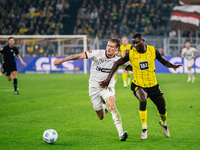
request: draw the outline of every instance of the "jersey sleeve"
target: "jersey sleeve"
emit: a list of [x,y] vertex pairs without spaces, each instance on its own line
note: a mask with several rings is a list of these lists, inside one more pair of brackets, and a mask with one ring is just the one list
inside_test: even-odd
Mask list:
[[184,55],[185,53],[185,48],[183,49],[182,50],[181,54]]
[[160,59],[162,56],[158,50],[156,48],[156,59]]
[[15,55],[17,56],[19,53],[18,49],[15,47]]
[[87,59],[89,59],[94,60],[97,55],[98,55],[100,50],[90,50],[92,51],[87,51],[86,54]]
[[196,48],[193,48],[193,50],[194,54],[196,52],[198,52]]
[[129,53],[126,53],[125,56],[122,57],[122,59],[124,62],[125,63],[129,61],[130,60],[129,57]]

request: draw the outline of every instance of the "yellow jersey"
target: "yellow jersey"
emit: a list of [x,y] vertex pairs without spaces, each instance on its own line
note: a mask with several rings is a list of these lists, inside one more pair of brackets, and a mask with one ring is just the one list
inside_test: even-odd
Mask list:
[[122,45],[120,46],[121,56],[124,56],[126,54],[126,50],[131,49],[132,49],[132,45],[130,44],[125,45],[127,46]]
[[158,84],[156,79],[155,72],[155,59],[161,57],[162,57],[159,52],[156,51],[155,47],[147,45],[146,46],[146,52],[142,53],[140,53],[134,48],[130,51],[129,52],[123,59],[125,62],[129,60],[132,66],[132,71],[134,72],[133,77],[134,77],[132,81],[135,84],[142,87],[147,88],[152,87]]

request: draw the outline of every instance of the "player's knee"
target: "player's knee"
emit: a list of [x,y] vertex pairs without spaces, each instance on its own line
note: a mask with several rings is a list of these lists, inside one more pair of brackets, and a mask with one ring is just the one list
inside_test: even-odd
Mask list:
[[109,108],[110,112],[116,109],[116,105],[115,104],[111,104],[110,106],[109,104]]
[[140,104],[146,104],[147,100],[145,99],[140,99]]
[[8,81],[11,81],[13,79],[9,78],[8,77]]

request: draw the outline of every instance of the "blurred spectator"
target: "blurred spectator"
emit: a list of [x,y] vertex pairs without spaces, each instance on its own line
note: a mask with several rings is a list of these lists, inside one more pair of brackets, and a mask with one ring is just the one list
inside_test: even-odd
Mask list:
[[35,56],[36,52],[35,54],[34,47],[34,42],[27,42],[27,46],[26,51],[27,49],[26,54],[28,56]]
[[45,51],[44,50],[42,46],[41,46],[38,53],[39,56],[44,56]]
[[48,44],[46,54],[47,52],[47,56],[55,56],[56,55],[56,51],[55,46],[53,43],[49,43],[51,44]]
[[34,47],[34,51],[36,55],[39,55],[40,46],[38,41],[36,41]]

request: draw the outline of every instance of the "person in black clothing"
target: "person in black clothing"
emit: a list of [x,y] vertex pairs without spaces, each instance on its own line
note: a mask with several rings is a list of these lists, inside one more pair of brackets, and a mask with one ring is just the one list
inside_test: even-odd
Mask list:
[[10,81],[12,80],[11,76],[11,72],[12,73],[14,88],[14,94],[19,94],[19,92],[17,90],[17,69],[15,60],[14,56],[15,56],[19,59],[22,64],[22,65],[26,66],[26,64],[22,59],[19,54],[19,53],[18,49],[14,46],[15,41],[13,37],[9,37],[8,40],[8,45],[4,46],[6,47],[1,48],[0,53],[0,55],[3,54],[3,64],[2,66],[3,74],[4,72],[7,78],[9,82]]

